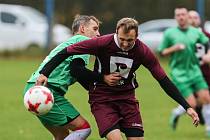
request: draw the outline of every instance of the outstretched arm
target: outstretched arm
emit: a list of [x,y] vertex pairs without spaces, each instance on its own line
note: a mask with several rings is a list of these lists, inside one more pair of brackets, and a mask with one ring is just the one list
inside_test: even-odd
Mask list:
[[182,44],[178,44],[174,45],[170,47],[163,50],[160,54],[163,56],[165,56],[170,55],[170,54],[175,52],[178,51],[185,49],[185,46]]
[[47,83],[48,78],[47,78],[54,69],[63,61],[68,57],[69,57],[69,54],[67,52],[67,48],[64,49],[54,56],[42,69],[39,73],[40,73],[40,75],[37,79],[36,81],[36,85],[44,85],[42,84],[46,85]]
[[159,83],[164,90],[167,94],[168,95],[181,105],[182,105],[184,109],[185,109],[187,114],[192,118],[193,122],[193,124],[197,127],[199,123],[199,119],[198,114],[194,111],[193,107],[192,109],[191,107],[182,96],[179,91],[176,87],[166,75],[162,80],[159,80]]

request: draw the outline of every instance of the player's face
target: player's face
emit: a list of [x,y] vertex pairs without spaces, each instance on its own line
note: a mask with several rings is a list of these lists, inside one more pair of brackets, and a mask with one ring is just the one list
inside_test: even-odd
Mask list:
[[197,27],[199,27],[201,23],[201,22],[200,18],[198,14],[194,12],[189,12],[189,22],[192,26]]
[[83,28],[83,34],[88,37],[92,38],[100,36],[99,30],[99,26],[94,20],[90,20],[89,24],[86,24]]
[[122,50],[126,50],[125,51],[130,49],[134,44],[137,38],[137,35],[135,30],[133,29],[132,29],[127,33],[124,32],[123,27],[120,27],[117,32],[117,34],[118,42]]
[[180,27],[186,27],[188,24],[188,13],[186,9],[184,8],[179,8],[181,9],[176,9],[175,12],[175,18]]

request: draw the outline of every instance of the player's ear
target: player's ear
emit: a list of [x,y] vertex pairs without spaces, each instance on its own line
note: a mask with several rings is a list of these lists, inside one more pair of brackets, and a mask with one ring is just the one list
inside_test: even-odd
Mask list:
[[136,32],[136,39],[138,36],[138,32]]
[[84,27],[85,28],[83,25],[80,25],[79,29],[81,33],[84,33],[85,31]]

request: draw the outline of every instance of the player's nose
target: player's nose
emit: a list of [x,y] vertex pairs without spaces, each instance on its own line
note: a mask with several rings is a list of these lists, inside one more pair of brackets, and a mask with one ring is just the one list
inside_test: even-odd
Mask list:
[[100,35],[99,31],[96,32],[96,37],[99,37]]

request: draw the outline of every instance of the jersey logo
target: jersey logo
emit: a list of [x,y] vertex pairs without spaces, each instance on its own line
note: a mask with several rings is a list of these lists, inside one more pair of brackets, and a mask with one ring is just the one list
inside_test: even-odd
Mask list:
[[110,59],[110,73],[117,72],[119,72],[122,77],[126,79],[127,78],[128,78],[129,73],[131,69],[133,62],[133,60],[128,58],[121,57],[115,56],[111,56]]

